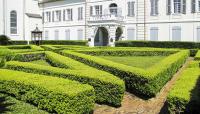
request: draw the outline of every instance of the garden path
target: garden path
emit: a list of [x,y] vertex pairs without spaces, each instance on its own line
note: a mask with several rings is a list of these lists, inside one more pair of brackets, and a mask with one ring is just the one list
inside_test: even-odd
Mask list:
[[177,79],[179,79],[180,74],[186,67],[189,63],[189,62],[193,60],[193,58],[188,58],[186,62],[183,66],[173,77],[163,88],[159,94],[154,98],[148,99],[150,100],[145,100],[138,97],[134,95],[127,92],[125,94],[122,104],[122,106],[118,108],[111,107],[106,105],[102,105],[96,104],[94,112],[94,114],[166,114],[167,108],[166,110],[165,104],[166,98],[170,89],[172,88]]

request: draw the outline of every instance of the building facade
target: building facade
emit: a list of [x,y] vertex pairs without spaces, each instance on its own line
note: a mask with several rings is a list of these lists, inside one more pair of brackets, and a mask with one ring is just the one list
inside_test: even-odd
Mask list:
[[12,40],[25,40],[30,41],[31,39],[31,31],[33,31],[36,27],[36,26],[42,29],[42,18],[40,9],[38,5],[39,1],[37,0],[0,0],[0,35],[3,34],[8,36]]
[[[90,46],[114,46],[114,42],[120,40],[135,40],[168,41],[183,41],[200,42],[200,0],[41,0],[38,7],[38,0],[14,0],[0,0],[0,34],[6,34],[14,40],[31,40],[31,30],[33,30],[37,24],[43,32],[43,39],[48,40],[88,40]],[[40,14],[44,18],[40,19]]]

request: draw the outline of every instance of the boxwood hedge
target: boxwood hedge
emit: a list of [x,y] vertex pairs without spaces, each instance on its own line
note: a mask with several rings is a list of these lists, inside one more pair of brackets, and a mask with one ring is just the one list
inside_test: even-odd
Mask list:
[[200,60],[200,52],[199,50],[195,56],[195,60]]
[[170,91],[168,96],[167,98],[168,108],[170,113],[183,113],[198,114],[200,113],[199,109],[200,103],[200,82],[200,71],[199,66],[196,65],[200,63],[197,61],[195,62],[191,62],[193,63],[189,65],[189,67],[184,70],[181,74],[180,78],[175,84],[171,91]]
[[2,92],[8,94],[17,98],[18,99],[32,104],[38,106],[39,109],[43,109],[53,113],[77,114],[90,113],[93,109],[94,107],[95,95],[93,87],[86,85],[80,84],[77,82],[59,78],[46,76],[42,75],[32,74],[16,71],[1,69],[0,70],[0,92]]
[[71,51],[64,50],[64,51],[60,52],[64,55],[72,58],[94,67],[98,69],[106,71],[111,73],[121,78],[125,81],[126,87],[128,91],[133,92],[148,98],[151,97],[155,96],[167,82],[169,80],[170,80],[174,73],[176,73],[178,69],[182,66],[189,55],[189,51],[188,50],[184,50],[177,53],[171,55],[167,57],[157,64],[146,70],[117,63],[107,60],[93,56],[88,55]]
[[125,85],[123,81],[120,79],[116,77],[111,74],[101,71],[95,70],[97,69],[79,70],[74,70],[64,69],[53,67],[48,66],[38,65],[32,63],[20,62],[15,61],[14,61],[7,62],[6,67],[6,68],[16,70],[27,72],[31,73],[42,74],[59,77],[65,78],[78,81],[84,84],[88,84],[94,87],[96,95],[96,102],[101,103],[106,103],[115,106],[120,106],[122,101],[125,89]]
[[36,60],[45,59],[45,53],[41,51],[42,52],[38,51],[40,52],[31,52],[21,53],[17,53],[13,55],[11,55],[12,60],[24,62],[28,62]]

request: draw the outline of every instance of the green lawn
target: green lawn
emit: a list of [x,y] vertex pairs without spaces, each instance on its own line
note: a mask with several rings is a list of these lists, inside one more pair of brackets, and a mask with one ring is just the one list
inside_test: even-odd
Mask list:
[[115,62],[130,66],[142,68],[146,69],[152,66],[157,63],[161,60],[165,58],[167,56],[125,56],[121,57],[115,56],[99,56],[99,57]]
[[39,60],[35,61],[30,62],[32,63],[41,65],[50,66],[51,66],[49,63],[44,60]]
[[27,103],[20,101],[16,99],[5,94],[0,93],[0,114],[48,114],[47,112],[40,110],[36,107]]

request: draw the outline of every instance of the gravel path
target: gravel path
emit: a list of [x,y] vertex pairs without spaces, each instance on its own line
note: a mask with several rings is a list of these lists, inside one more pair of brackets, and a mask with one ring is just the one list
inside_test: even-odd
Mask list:
[[189,58],[180,70],[173,76],[172,80],[167,83],[163,88],[159,94],[154,98],[148,100],[144,100],[132,94],[126,92],[123,100],[122,105],[120,108],[116,108],[105,105],[98,105],[98,103],[95,107],[94,114],[166,114],[166,108],[163,108],[166,100],[167,95],[169,91],[172,87],[177,79],[178,79],[180,75],[179,74],[185,69],[189,62],[193,60],[193,58]]

